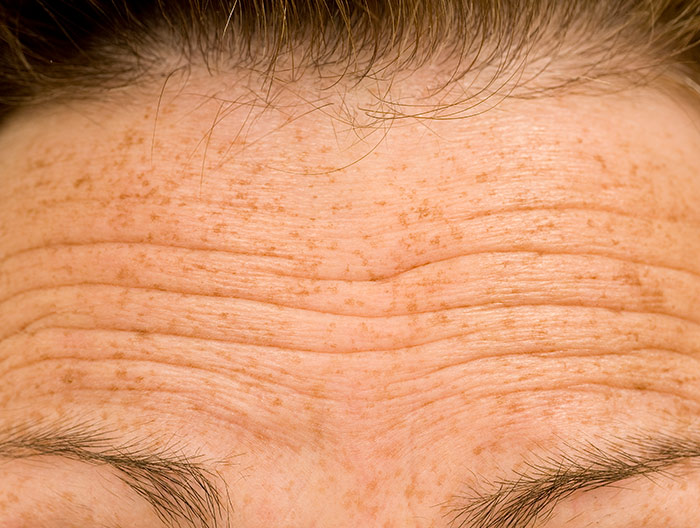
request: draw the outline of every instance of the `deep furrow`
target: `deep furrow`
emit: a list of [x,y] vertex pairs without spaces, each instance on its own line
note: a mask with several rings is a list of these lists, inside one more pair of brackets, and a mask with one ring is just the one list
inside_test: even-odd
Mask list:
[[[539,307],[568,307],[605,310],[609,312],[630,314],[663,316],[694,325],[700,325],[700,320],[685,316],[661,311],[636,310],[587,304],[583,302],[569,303],[564,302],[528,303],[493,301],[472,304],[453,306],[431,310],[405,312],[388,315],[362,315],[300,307],[269,301],[264,301],[254,298],[192,293],[176,290],[135,286],[117,286],[110,283],[95,283],[87,282],[74,285],[59,285],[47,287],[31,288],[0,301],[0,305],[10,301],[17,296],[34,291],[41,291],[72,287],[82,285],[91,285],[107,287],[122,290],[134,290],[187,296],[188,298],[219,299],[249,302],[313,314],[331,315],[340,317],[365,320],[381,319],[385,320],[398,317],[435,314],[453,310],[468,309],[486,309],[496,306],[500,308]],[[31,321],[25,328],[37,321]]]

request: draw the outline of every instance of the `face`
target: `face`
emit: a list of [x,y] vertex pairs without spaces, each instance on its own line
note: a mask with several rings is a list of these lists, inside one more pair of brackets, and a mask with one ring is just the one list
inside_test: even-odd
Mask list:
[[680,92],[647,86],[607,95],[554,95],[532,100],[508,100],[453,119],[382,118],[386,105],[374,105],[374,121],[357,109],[373,105],[364,89],[320,93],[312,81],[274,87],[270,104],[234,80],[194,75],[89,101],[65,103],[15,116],[0,133],[0,524],[11,528],[201,526],[318,528],[393,527],[578,528],[695,527],[700,519],[700,426],[700,139],[697,105]]

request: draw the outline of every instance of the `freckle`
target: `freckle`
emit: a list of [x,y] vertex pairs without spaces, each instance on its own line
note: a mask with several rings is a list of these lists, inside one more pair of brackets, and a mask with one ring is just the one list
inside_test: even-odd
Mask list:
[[76,180],[73,185],[76,189],[78,188],[87,182],[91,181],[90,180],[90,177],[86,177],[88,176],[84,177],[83,177]]
[[413,301],[409,303],[406,308],[409,313],[415,313],[417,310],[418,309],[417,304],[415,301]]
[[61,381],[66,384],[72,384],[74,380],[72,371],[68,371],[61,376]]
[[120,379],[124,379],[127,377],[127,373],[125,369],[121,368],[115,371],[115,376]]
[[602,169],[605,170],[607,170],[607,165],[604,159],[599,155],[597,154],[593,156],[596,161],[600,164]]
[[519,414],[522,410],[522,405],[517,402],[510,402],[507,406],[507,408],[508,412],[514,415]]

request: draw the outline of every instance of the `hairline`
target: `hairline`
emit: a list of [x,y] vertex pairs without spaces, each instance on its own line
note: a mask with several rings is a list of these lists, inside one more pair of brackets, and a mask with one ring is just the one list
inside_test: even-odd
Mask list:
[[[35,101],[66,99],[81,93],[85,97],[102,95],[113,88],[122,88],[150,82],[168,75],[174,66],[163,62],[168,54],[180,65],[202,66],[213,71],[231,72],[240,69],[256,72],[266,82],[293,53],[298,66],[325,72],[338,67],[352,84],[354,80],[383,76],[388,82],[395,73],[410,70],[411,64],[422,64],[435,60],[437,51],[454,49],[459,63],[467,66],[466,70],[452,72],[459,78],[465,73],[472,75],[489,68],[497,73],[486,75],[485,85],[511,76],[523,63],[529,64],[532,52],[544,59],[577,56],[584,64],[560,81],[533,89],[533,96],[603,78],[604,83],[628,78],[634,85],[656,75],[662,67],[671,67],[682,75],[679,63],[649,56],[651,43],[634,46],[628,41],[636,35],[633,22],[624,18],[617,24],[615,33],[610,27],[597,28],[589,22],[598,14],[583,1],[573,2],[570,13],[549,0],[511,1],[498,8],[499,19],[486,4],[467,0],[453,4],[440,4],[435,29],[429,24],[425,7],[412,20],[404,10],[411,3],[404,0],[390,0],[389,4],[405,7],[392,19],[386,14],[374,23],[367,17],[341,14],[328,29],[332,15],[314,11],[321,5],[311,1],[310,14],[304,15],[302,5],[292,0],[284,0],[283,4],[290,8],[289,16],[284,18],[279,10],[256,5],[253,9],[264,21],[259,28],[250,12],[242,12],[242,3],[235,2],[232,9],[222,10],[226,2],[212,3],[191,2],[192,14],[185,14],[185,0],[175,3],[172,14],[161,13],[154,2],[148,3],[155,20],[132,20],[132,28],[119,30],[114,34],[128,44],[99,56],[106,62],[112,57],[112,70],[93,70],[91,75],[80,75],[81,64],[61,86],[60,73],[57,79],[36,77],[55,86],[32,97]],[[589,13],[585,18],[594,29],[576,29],[580,23],[574,13]],[[583,54],[576,37],[591,31]],[[358,2],[330,3],[332,10],[344,5],[357,8]],[[644,57],[636,67],[631,59]],[[131,2],[125,0],[115,5],[130,6]],[[384,68],[393,63],[395,67],[384,72]],[[485,26],[489,20],[498,27]],[[659,32],[671,30],[661,25]],[[201,21],[194,16],[200,9]],[[566,30],[554,34],[553,28]],[[618,41],[619,33],[627,36]]]

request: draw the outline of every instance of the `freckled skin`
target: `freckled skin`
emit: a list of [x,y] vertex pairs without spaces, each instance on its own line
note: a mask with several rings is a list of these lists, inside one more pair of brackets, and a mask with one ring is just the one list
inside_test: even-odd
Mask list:
[[[138,430],[159,439],[183,438],[213,459],[228,461],[219,469],[233,493],[233,526],[290,528],[379,526],[427,528],[445,526],[440,506],[476,475],[510,475],[525,450],[601,432],[609,433],[671,417],[682,428],[700,414],[700,137],[686,104],[651,88],[598,97],[566,95],[531,101],[505,101],[499,108],[468,119],[421,123],[407,119],[375,134],[334,131],[333,113],[310,112],[297,100],[294,120],[274,107],[247,121],[249,107],[234,108],[211,130],[220,102],[200,97],[220,81],[193,76],[189,90],[169,86],[157,110],[160,87],[113,112],[109,101],[83,103],[79,112],[64,106],[18,115],[0,134],[0,420],[9,423],[19,416],[94,416],[128,434]],[[635,508],[640,496],[601,490],[598,495],[583,495],[557,512],[575,528],[593,522],[580,512],[615,504]],[[654,491],[660,505],[671,495],[690,520],[700,512],[686,497],[699,485],[694,480],[685,491],[675,483]],[[0,509],[14,500],[0,480]],[[650,505],[639,520],[665,519]]]

